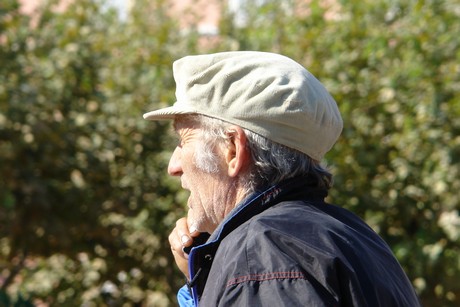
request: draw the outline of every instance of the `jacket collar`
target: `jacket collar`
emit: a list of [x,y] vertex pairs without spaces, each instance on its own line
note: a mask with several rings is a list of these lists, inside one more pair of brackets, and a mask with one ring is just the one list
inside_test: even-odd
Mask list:
[[327,190],[323,188],[317,187],[317,180],[311,177],[301,177],[286,180],[263,191],[254,193],[248,197],[235,207],[211,235],[207,234],[200,235],[196,240],[205,243],[192,248],[189,257],[189,269],[191,280],[188,284],[192,291],[195,301],[198,302],[198,297],[201,293],[207,278],[213,258],[221,241],[230,233],[235,229],[251,218],[274,205],[283,201],[296,200],[323,200],[327,195]]
[[282,201],[308,199],[310,200],[317,199],[323,200],[327,195],[327,190],[317,187],[317,180],[310,177],[301,177],[286,180],[261,192],[256,192],[249,196],[233,209],[217,228],[209,238],[207,242],[210,243],[219,242],[224,238],[232,231],[254,216]]

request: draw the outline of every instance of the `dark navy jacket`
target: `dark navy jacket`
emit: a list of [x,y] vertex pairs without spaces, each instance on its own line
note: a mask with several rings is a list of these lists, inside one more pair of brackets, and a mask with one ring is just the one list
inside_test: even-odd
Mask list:
[[204,244],[193,248],[190,253],[189,268],[191,279],[189,285],[190,295],[183,287],[179,293],[179,301],[182,306],[367,306],[420,306],[411,284],[387,245],[374,231],[359,218],[347,210],[325,203],[327,191],[317,187],[314,181],[306,178],[298,178],[283,183],[251,197],[241,204],[229,215]]

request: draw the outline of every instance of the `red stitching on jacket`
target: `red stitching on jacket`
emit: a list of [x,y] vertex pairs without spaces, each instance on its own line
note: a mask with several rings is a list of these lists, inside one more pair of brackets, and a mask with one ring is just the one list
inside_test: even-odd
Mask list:
[[238,277],[231,279],[227,282],[227,287],[245,282],[250,281],[262,281],[278,279],[306,279],[305,275],[301,272],[271,272],[273,273],[257,274],[247,275]]

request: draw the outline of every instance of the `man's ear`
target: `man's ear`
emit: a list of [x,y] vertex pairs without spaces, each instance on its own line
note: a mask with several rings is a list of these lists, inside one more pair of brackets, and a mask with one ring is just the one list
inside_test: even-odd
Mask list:
[[231,126],[227,132],[229,139],[225,153],[225,158],[228,169],[228,175],[231,177],[236,177],[239,173],[246,168],[249,163],[250,159],[250,154],[249,150],[247,146],[247,138],[242,128],[238,126]]

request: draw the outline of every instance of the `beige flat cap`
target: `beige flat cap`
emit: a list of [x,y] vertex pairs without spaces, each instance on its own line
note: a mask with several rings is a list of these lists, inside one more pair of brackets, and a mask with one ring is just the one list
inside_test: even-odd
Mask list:
[[150,120],[173,119],[176,115],[189,114],[200,114],[238,125],[278,143],[300,151],[319,161],[337,140],[343,128],[343,123],[336,102],[320,82],[302,66],[288,57],[272,53],[249,51],[237,51],[184,57],[174,62],[173,73],[176,83],[176,101],[174,105],[144,114],[145,119]]

